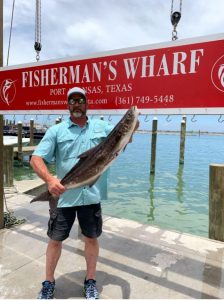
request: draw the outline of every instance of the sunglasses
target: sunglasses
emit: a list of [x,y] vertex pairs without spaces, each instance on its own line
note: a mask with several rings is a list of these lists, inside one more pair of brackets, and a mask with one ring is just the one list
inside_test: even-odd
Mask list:
[[74,105],[75,103],[82,104],[86,104],[86,99],[85,98],[81,98],[75,99],[72,98],[68,100],[68,104],[70,105]]

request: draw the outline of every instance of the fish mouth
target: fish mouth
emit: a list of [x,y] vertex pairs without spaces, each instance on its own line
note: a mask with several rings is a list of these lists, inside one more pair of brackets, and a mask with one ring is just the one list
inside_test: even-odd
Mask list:
[[136,105],[134,106],[132,106],[132,110],[137,113],[139,113],[138,108]]

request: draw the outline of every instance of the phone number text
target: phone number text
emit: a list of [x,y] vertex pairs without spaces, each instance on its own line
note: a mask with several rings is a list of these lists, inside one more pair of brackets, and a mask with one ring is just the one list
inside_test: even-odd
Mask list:
[[130,105],[147,104],[151,103],[154,104],[164,104],[164,105],[175,102],[174,101],[174,95],[157,95],[151,96],[148,95],[144,96],[129,96],[123,97],[117,96],[115,99],[116,106],[117,105]]

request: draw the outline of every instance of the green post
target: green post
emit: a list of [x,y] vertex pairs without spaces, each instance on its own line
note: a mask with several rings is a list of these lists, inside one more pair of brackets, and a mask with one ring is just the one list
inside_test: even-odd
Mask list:
[[184,119],[181,121],[181,125],[180,140],[180,151],[179,164],[184,164],[184,160],[185,144],[186,128],[186,122]]
[[158,121],[157,118],[155,118],[153,119],[152,128],[152,132],[151,149],[151,159],[150,170],[150,174],[154,174],[155,172],[156,155],[156,150],[157,134],[157,125]]

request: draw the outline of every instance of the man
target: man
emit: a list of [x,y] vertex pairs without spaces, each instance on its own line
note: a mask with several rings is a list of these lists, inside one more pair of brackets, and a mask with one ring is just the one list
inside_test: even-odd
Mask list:
[[[50,209],[50,216],[47,233],[50,239],[48,243],[46,254],[46,279],[42,284],[42,288],[39,295],[39,299],[52,299],[54,294],[55,286],[55,280],[54,273],[61,254],[62,243],[68,236],[77,214],[81,230],[84,237],[85,247],[84,251],[87,269],[84,284],[84,291],[87,299],[98,299],[98,292],[96,286],[96,266],[99,249],[98,238],[102,231],[102,221],[100,200],[103,198],[103,192],[105,187],[102,178],[91,187],[84,187],[65,191],[65,187],[60,184],[60,180],[74,165],[77,161],[78,155],[93,147],[102,141],[114,127],[103,120],[91,119],[87,118],[87,100],[85,91],[77,86],[68,91],[67,96],[70,115],[69,119],[49,128],[44,137],[33,154],[30,163],[35,172],[46,182],[49,192],[54,195],[59,196],[58,207],[54,210]],[[45,163],[50,162],[55,158],[57,178],[50,174]]]

